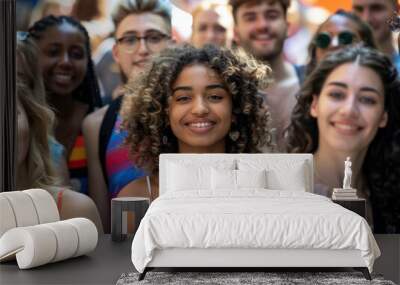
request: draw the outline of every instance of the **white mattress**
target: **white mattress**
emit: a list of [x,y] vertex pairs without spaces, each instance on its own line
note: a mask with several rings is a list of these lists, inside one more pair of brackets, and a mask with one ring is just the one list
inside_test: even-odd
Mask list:
[[334,203],[329,198],[305,192],[291,191],[277,191],[262,189],[250,189],[233,192],[221,192],[219,196],[203,194],[199,196],[198,191],[171,192],[161,196],[153,202],[142,221],[134,238],[132,246],[132,261],[136,269],[141,273],[152,259],[155,249],[178,248],[236,248],[307,249],[355,249],[360,251],[366,266],[372,271],[374,260],[381,254],[374,239],[368,223],[360,216]]

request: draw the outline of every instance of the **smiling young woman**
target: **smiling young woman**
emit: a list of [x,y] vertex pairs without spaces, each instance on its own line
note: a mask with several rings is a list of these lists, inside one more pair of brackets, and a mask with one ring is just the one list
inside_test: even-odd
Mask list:
[[119,196],[141,196],[148,197],[150,191],[152,200],[158,196],[158,161],[160,153],[237,153],[246,152],[250,153],[261,152],[262,148],[271,144],[271,136],[269,128],[270,115],[263,103],[262,97],[257,93],[258,88],[266,84],[269,79],[270,69],[241,53],[234,53],[230,50],[209,46],[199,49],[189,46],[184,46],[166,50],[154,60],[149,71],[140,78],[128,84],[126,88],[128,93],[125,97],[122,108],[123,126],[128,132],[127,141],[135,165],[147,171],[148,177],[134,181],[121,190]]
[[103,232],[100,218],[95,204],[87,195],[70,190],[64,185],[57,172],[55,162],[50,154],[51,143],[53,139],[53,133],[54,113],[49,107],[45,100],[45,92],[42,78],[39,67],[38,55],[38,50],[32,39],[25,37],[21,37],[18,33],[16,54],[17,66],[16,94],[17,116],[17,138],[18,136],[16,167],[16,190],[23,190],[31,188],[41,188],[49,192],[53,197],[57,205],[61,219],[67,219],[77,217],[84,217],[93,221],[96,225],[99,232]]
[[68,163],[72,185],[74,189],[80,192],[87,193],[87,175],[86,156],[81,128],[82,122],[86,115],[93,111],[95,107],[101,106],[101,102],[97,80],[95,76],[90,49],[90,41],[87,31],[79,22],[70,17],[64,16],[57,17],[50,15],[36,22],[29,30],[29,36],[35,40],[40,50],[40,56],[41,69],[46,90],[47,100],[49,104],[55,111],[56,116],[55,137],[57,141],[63,145]]
[[315,191],[324,195],[331,196],[333,187],[341,187],[343,179],[343,161],[351,156],[353,173],[352,186],[358,189],[358,196],[367,198],[367,219],[377,233],[400,233],[400,212],[398,187],[400,175],[400,154],[399,150],[400,124],[400,102],[399,98],[400,88],[396,70],[389,58],[375,50],[363,47],[349,47],[327,56],[309,76],[301,90],[298,101],[293,113],[288,131],[288,144],[290,152],[309,152],[314,154],[315,170]]
[[[225,138],[230,128],[232,121],[232,99],[231,95],[225,87],[219,75],[213,70],[202,64],[194,64],[184,68],[178,76],[172,87],[172,95],[169,99],[169,105],[168,110],[170,125],[172,131],[178,139],[178,146],[179,152],[194,153],[206,153],[225,152]],[[195,82],[193,78],[197,79]]]

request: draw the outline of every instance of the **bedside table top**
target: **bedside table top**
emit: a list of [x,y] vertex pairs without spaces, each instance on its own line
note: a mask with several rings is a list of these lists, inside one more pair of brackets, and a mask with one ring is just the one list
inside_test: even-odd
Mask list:
[[366,199],[364,198],[357,198],[341,199],[335,199],[331,198],[332,201],[366,201]]
[[132,196],[130,197],[117,197],[112,199],[112,201],[125,202],[130,202],[134,201],[132,202],[141,201],[148,201],[151,199],[144,197],[136,197]]

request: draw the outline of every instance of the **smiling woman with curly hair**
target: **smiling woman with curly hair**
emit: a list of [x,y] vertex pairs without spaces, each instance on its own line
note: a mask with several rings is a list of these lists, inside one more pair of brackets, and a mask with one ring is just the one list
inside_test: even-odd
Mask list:
[[270,78],[270,68],[259,63],[241,51],[236,52],[211,46],[199,49],[186,45],[186,46],[167,49],[156,58],[147,73],[137,80],[128,84],[121,112],[123,119],[123,128],[128,132],[127,141],[135,165],[145,169],[151,176],[151,184],[149,177],[137,180],[129,184],[120,192],[120,196],[147,196],[150,188],[152,200],[158,196],[158,161],[160,153],[256,153],[267,147],[271,147],[271,135],[269,127],[270,115],[263,103],[263,98],[256,92],[260,88],[265,88]]

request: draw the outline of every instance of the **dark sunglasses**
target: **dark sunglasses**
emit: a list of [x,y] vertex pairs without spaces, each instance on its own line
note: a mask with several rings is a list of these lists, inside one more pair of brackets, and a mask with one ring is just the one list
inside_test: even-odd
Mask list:
[[[322,32],[317,35],[315,39],[315,43],[318,48],[324,49],[328,48],[332,41],[335,37],[332,37],[329,33],[325,32]],[[348,31],[341,31],[336,37],[337,37],[338,45],[348,45],[353,44],[356,39],[356,35]]]

